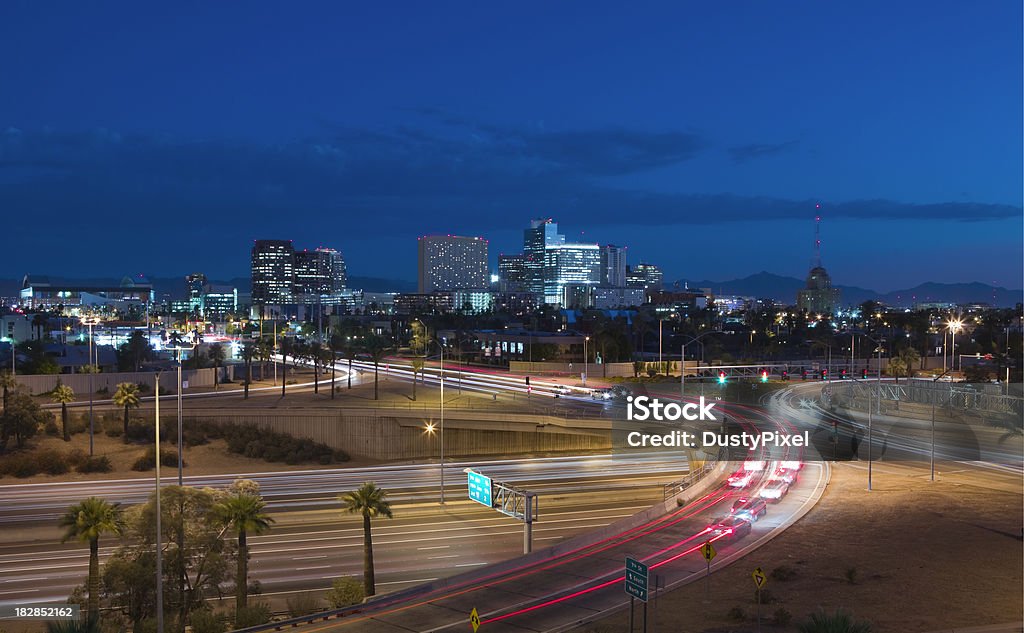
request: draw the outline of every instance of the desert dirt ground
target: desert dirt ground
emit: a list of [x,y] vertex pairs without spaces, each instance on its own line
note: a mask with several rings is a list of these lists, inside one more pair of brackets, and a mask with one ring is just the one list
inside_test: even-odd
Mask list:
[[[761,607],[763,631],[797,631],[797,625],[820,607],[831,613],[838,607],[871,624],[874,632],[934,631],[945,628],[1023,622],[1022,539],[1022,482],[1019,475],[981,471],[958,464],[940,464],[938,480],[930,483],[927,467],[876,464],[872,492],[866,490],[866,467],[859,463],[837,463],[824,497],[807,515],[772,541],[726,568],[711,573],[711,599],[707,601],[703,581],[690,584],[658,597],[657,607],[649,606],[649,629],[652,633],[756,631],[753,569],[760,567],[767,573],[786,565],[796,573],[788,582],[770,578],[766,587],[774,602]],[[622,612],[578,630],[589,633],[617,633],[628,630],[628,612]],[[789,625],[772,624],[773,615],[782,608],[792,615]],[[729,614],[736,607],[746,614],[742,619]]]

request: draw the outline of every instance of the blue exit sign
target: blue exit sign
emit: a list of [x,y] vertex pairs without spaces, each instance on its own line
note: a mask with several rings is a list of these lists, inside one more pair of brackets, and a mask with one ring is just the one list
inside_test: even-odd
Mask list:
[[468,491],[470,499],[488,507],[493,507],[492,492],[492,480],[488,477],[482,474],[471,471],[467,473],[468,475]]

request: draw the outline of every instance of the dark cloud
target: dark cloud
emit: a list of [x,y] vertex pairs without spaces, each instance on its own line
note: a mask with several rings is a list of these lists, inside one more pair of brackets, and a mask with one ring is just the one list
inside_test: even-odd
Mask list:
[[[46,225],[83,228],[73,238],[94,237],[122,244],[140,240],[139,253],[180,247],[170,236],[194,223],[217,226],[226,239],[244,240],[259,236],[340,236],[339,241],[361,237],[413,235],[425,231],[484,231],[515,228],[535,214],[553,214],[567,225],[704,225],[808,217],[815,201],[717,195],[678,194],[613,188],[603,183],[601,176],[627,174],[687,161],[709,144],[697,135],[677,132],[651,133],[621,129],[564,132],[484,126],[460,120],[440,130],[427,126],[372,129],[326,126],[320,135],[278,146],[228,141],[177,142],[166,138],[123,134],[102,130],[88,133],[28,132],[13,130],[0,134],[0,205],[8,219],[8,237]],[[958,202],[916,204],[886,200],[864,200],[825,205],[829,217],[974,221],[1021,217],[1020,206]],[[160,227],[141,239],[140,227]]]
[[787,142],[775,144],[753,144],[731,147],[727,150],[734,162],[743,163],[755,159],[780,154],[795,149],[799,141],[793,140]]

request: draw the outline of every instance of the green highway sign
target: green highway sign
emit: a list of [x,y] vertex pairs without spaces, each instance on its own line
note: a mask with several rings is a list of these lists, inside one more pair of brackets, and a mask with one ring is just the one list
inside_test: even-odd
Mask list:
[[648,598],[649,569],[647,565],[631,557],[626,557],[625,562],[625,579],[624,588],[626,593],[631,596],[646,602]]
[[488,477],[474,471],[468,471],[468,491],[470,499],[488,507],[493,507],[492,480]]

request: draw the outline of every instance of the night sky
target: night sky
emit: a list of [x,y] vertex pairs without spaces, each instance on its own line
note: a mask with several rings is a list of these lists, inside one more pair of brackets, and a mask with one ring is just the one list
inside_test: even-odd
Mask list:
[[375,9],[335,3],[172,3],[159,8],[131,3],[43,3],[11,0],[0,8],[0,204],[4,279],[26,274],[176,276],[199,270],[219,279],[248,274],[248,250],[254,238],[292,238],[298,247],[332,246],[344,252],[351,274],[415,279],[416,235],[439,232],[489,237],[493,254],[518,251],[530,217],[554,217],[568,238],[629,245],[630,261],[662,264],[668,279],[731,279],[764,270],[803,278],[812,259],[815,203],[821,202],[823,259],[835,282],[886,291],[928,281],[981,281],[1018,289],[1024,285],[1022,199],[1022,2],[760,2],[625,4],[616,3],[375,3]]

